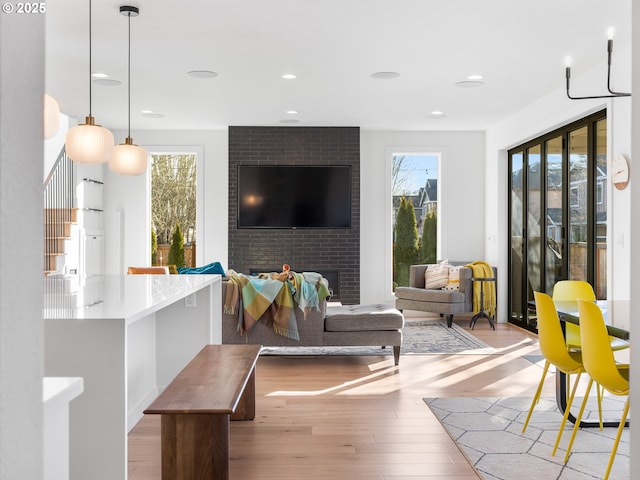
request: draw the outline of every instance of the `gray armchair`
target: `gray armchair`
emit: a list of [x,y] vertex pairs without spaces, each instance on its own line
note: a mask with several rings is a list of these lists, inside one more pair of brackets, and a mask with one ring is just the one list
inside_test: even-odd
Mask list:
[[459,270],[459,290],[425,289],[425,271],[429,265],[410,265],[410,285],[406,287],[397,287],[395,291],[396,301],[396,308],[401,311],[407,309],[441,314],[446,317],[448,327],[452,326],[454,314],[473,312],[473,297],[472,274],[471,268],[464,267]]

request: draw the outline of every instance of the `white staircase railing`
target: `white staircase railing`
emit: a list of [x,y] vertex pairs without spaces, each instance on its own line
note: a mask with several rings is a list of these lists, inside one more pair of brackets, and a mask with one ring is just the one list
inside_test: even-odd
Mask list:
[[65,247],[66,241],[72,236],[71,227],[77,220],[77,210],[75,205],[74,184],[74,170],[72,162],[66,154],[64,147],[60,153],[51,171],[44,182],[44,262],[43,269],[45,275],[63,273],[64,265]]

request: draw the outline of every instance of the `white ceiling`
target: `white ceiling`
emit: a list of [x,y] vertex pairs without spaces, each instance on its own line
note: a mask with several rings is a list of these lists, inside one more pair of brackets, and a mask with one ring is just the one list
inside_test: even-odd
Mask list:
[[[567,54],[573,57],[574,77],[606,59],[607,28],[614,25],[618,44],[629,44],[631,0],[135,0],[93,0],[93,72],[104,72],[123,83],[117,87],[93,86],[93,113],[98,123],[113,129],[127,129],[127,17],[119,15],[119,5],[139,6],[141,15],[131,19],[132,43],[131,127],[134,133],[140,129],[215,129],[235,125],[288,125],[281,120],[298,119],[297,125],[328,126],[359,126],[364,129],[415,130],[482,130],[541,96],[564,85],[564,59]],[[46,91],[59,101],[63,113],[83,121],[89,110],[88,0],[48,0],[46,16]],[[484,75],[484,87],[462,88],[454,86],[471,74]],[[216,78],[204,79],[187,76],[189,70],[211,70],[219,73]],[[372,79],[372,72],[396,71],[401,77],[389,80]],[[143,108],[164,114],[163,118],[142,118]],[[428,118],[432,110],[443,110],[447,116],[439,119]],[[285,81],[280,75],[293,71],[299,78]],[[581,92],[577,81],[571,86],[574,94],[594,92]],[[291,108],[299,111],[298,116],[286,115]],[[616,88],[614,63],[612,84]]]

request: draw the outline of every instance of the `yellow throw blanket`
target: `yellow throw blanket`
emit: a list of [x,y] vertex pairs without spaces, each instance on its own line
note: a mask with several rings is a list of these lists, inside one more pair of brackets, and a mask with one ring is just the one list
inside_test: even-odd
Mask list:
[[[495,281],[485,281],[483,286],[484,290],[484,309],[492,318],[495,314],[496,310],[496,285]],[[472,269],[472,278],[494,278],[494,273],[492,267],[487,263],[483,261],[475,261],[464,266]],[[473,312],[478,313],[481,308],[481,282],[475,281],[473,284]]]

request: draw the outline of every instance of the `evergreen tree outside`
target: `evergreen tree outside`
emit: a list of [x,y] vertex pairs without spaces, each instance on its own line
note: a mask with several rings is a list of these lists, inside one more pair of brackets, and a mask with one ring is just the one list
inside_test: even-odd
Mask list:
[[151,265],[157,265],[157,245],[158,247],[157,236],[155,231],[152,227],[151,232]]
[[437,213],[432,211],[425,217],[421,245],[421,263],[430,264],[436,263],[437,259]]
[[176,267],[184,267],[186,264],[185,260],[184,245],[184,238],[179,224],[176,226],[173,234],[171,246],[169,252],[167,265],[176,265]]
[[396,218],[394,252],[394,259],[395,285],[409,286],[409,268],[416,260],[418,252],[418,233],[414,208],[412,203],[404,197],[401,197],[400,204]]

